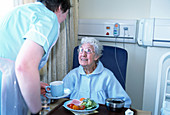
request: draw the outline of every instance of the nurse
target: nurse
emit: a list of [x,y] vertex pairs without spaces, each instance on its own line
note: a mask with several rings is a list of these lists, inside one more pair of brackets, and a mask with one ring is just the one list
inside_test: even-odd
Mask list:
[[4,17],[1,18],[0,23],[0,78],[2,78],[1,91],[1,115],[27,115],[28,109],[34,114],[38,113],[41,109],[40,90],[40,77],[39,70],[44,66],[47,61],[50,51],[57,41],[59,35],[60,25],[65,19],[69,10],[71,6],[69,0],[41,0],[41,2],[37,2],[19,6],[14,9]]
[[130,98],[121,85],[112,72],[108,69],[104,67],[102,63],[99,59],[102,55],[102,51],[103,47],[100,43],[99,41],[94,38],[90,37],[84,37],[86,38],[82,38],[81,43],[78,50],[79,53],[78,58],[80,66],[70,71],[63,79],[65,88],[69,88],[71,90],[70,99],[90,98],[94,100],[96,102],[101,104],[105,104],[105,99],[110,98],[120,98],[124,100],[125,102],[125,107],[129,108],[131,104],[131,100]]

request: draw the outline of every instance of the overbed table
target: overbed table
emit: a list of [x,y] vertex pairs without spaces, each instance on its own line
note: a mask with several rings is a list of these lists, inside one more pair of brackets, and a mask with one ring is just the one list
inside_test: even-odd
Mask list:
[[[63,106],[64,102],[68,101],[70,99],[64,98],[56,100],[51,100],[53,101],[50,105],[51,110],[49,111],[42,111],[42,114],[44,115],[48,114],[46,115],[73,115],[73,113],[65,108]],[[98,113],[94,113],[93,115],[125,115],[125,110],[126,112],[127,108],[125,108],[120,112],[116,112],[108,111],[105,105],[100,104],[98,110],[97,108]],[[147,111],[137,110],[130,108],[133,112],[134,110],[134,115],[151,115],[151,112]]]

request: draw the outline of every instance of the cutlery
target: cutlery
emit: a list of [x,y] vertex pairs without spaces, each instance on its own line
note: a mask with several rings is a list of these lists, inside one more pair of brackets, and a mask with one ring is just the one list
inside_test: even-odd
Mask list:
[[91,111],[82,113],[78,112],[70,111],[75,115],[87,115],[97,113],[99,112],[95,110],[96,111]]

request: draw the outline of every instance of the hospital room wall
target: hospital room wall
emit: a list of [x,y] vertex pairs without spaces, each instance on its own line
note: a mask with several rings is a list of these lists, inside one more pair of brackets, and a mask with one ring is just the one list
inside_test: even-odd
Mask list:
[[[79,19],[128,19],[126,20],[134,19],[139,20],[143,18],[149,18],[150,14],[150,10],[151,0],[101,0],[79,0]],[[124,48],[128,51],[128,60],[127,71],[126,86],[126,90],[129,96],[131,97],[132,101],[132,107],[138,109],[142,109],[143,102],[143,98],[144,78],[145,69],[146,53],[146,47],[142,47],[137,44],[123,43],[106,42],[102,42],[102,44],[112,46],[116,46]]]

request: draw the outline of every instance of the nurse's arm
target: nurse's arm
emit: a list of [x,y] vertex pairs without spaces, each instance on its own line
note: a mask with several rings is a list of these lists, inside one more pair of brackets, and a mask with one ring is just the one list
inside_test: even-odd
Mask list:
[[20,50],[16,60],[15,69],[16,74],[21,92],[29,109],[32,113],[36,113],[40,111],[41,109],[40,89],[40,77],[38,68],[39,66],[40,61],[44,53],[44,51],[42,47],[34,42],[28,39],[26,39],[23,45]]

